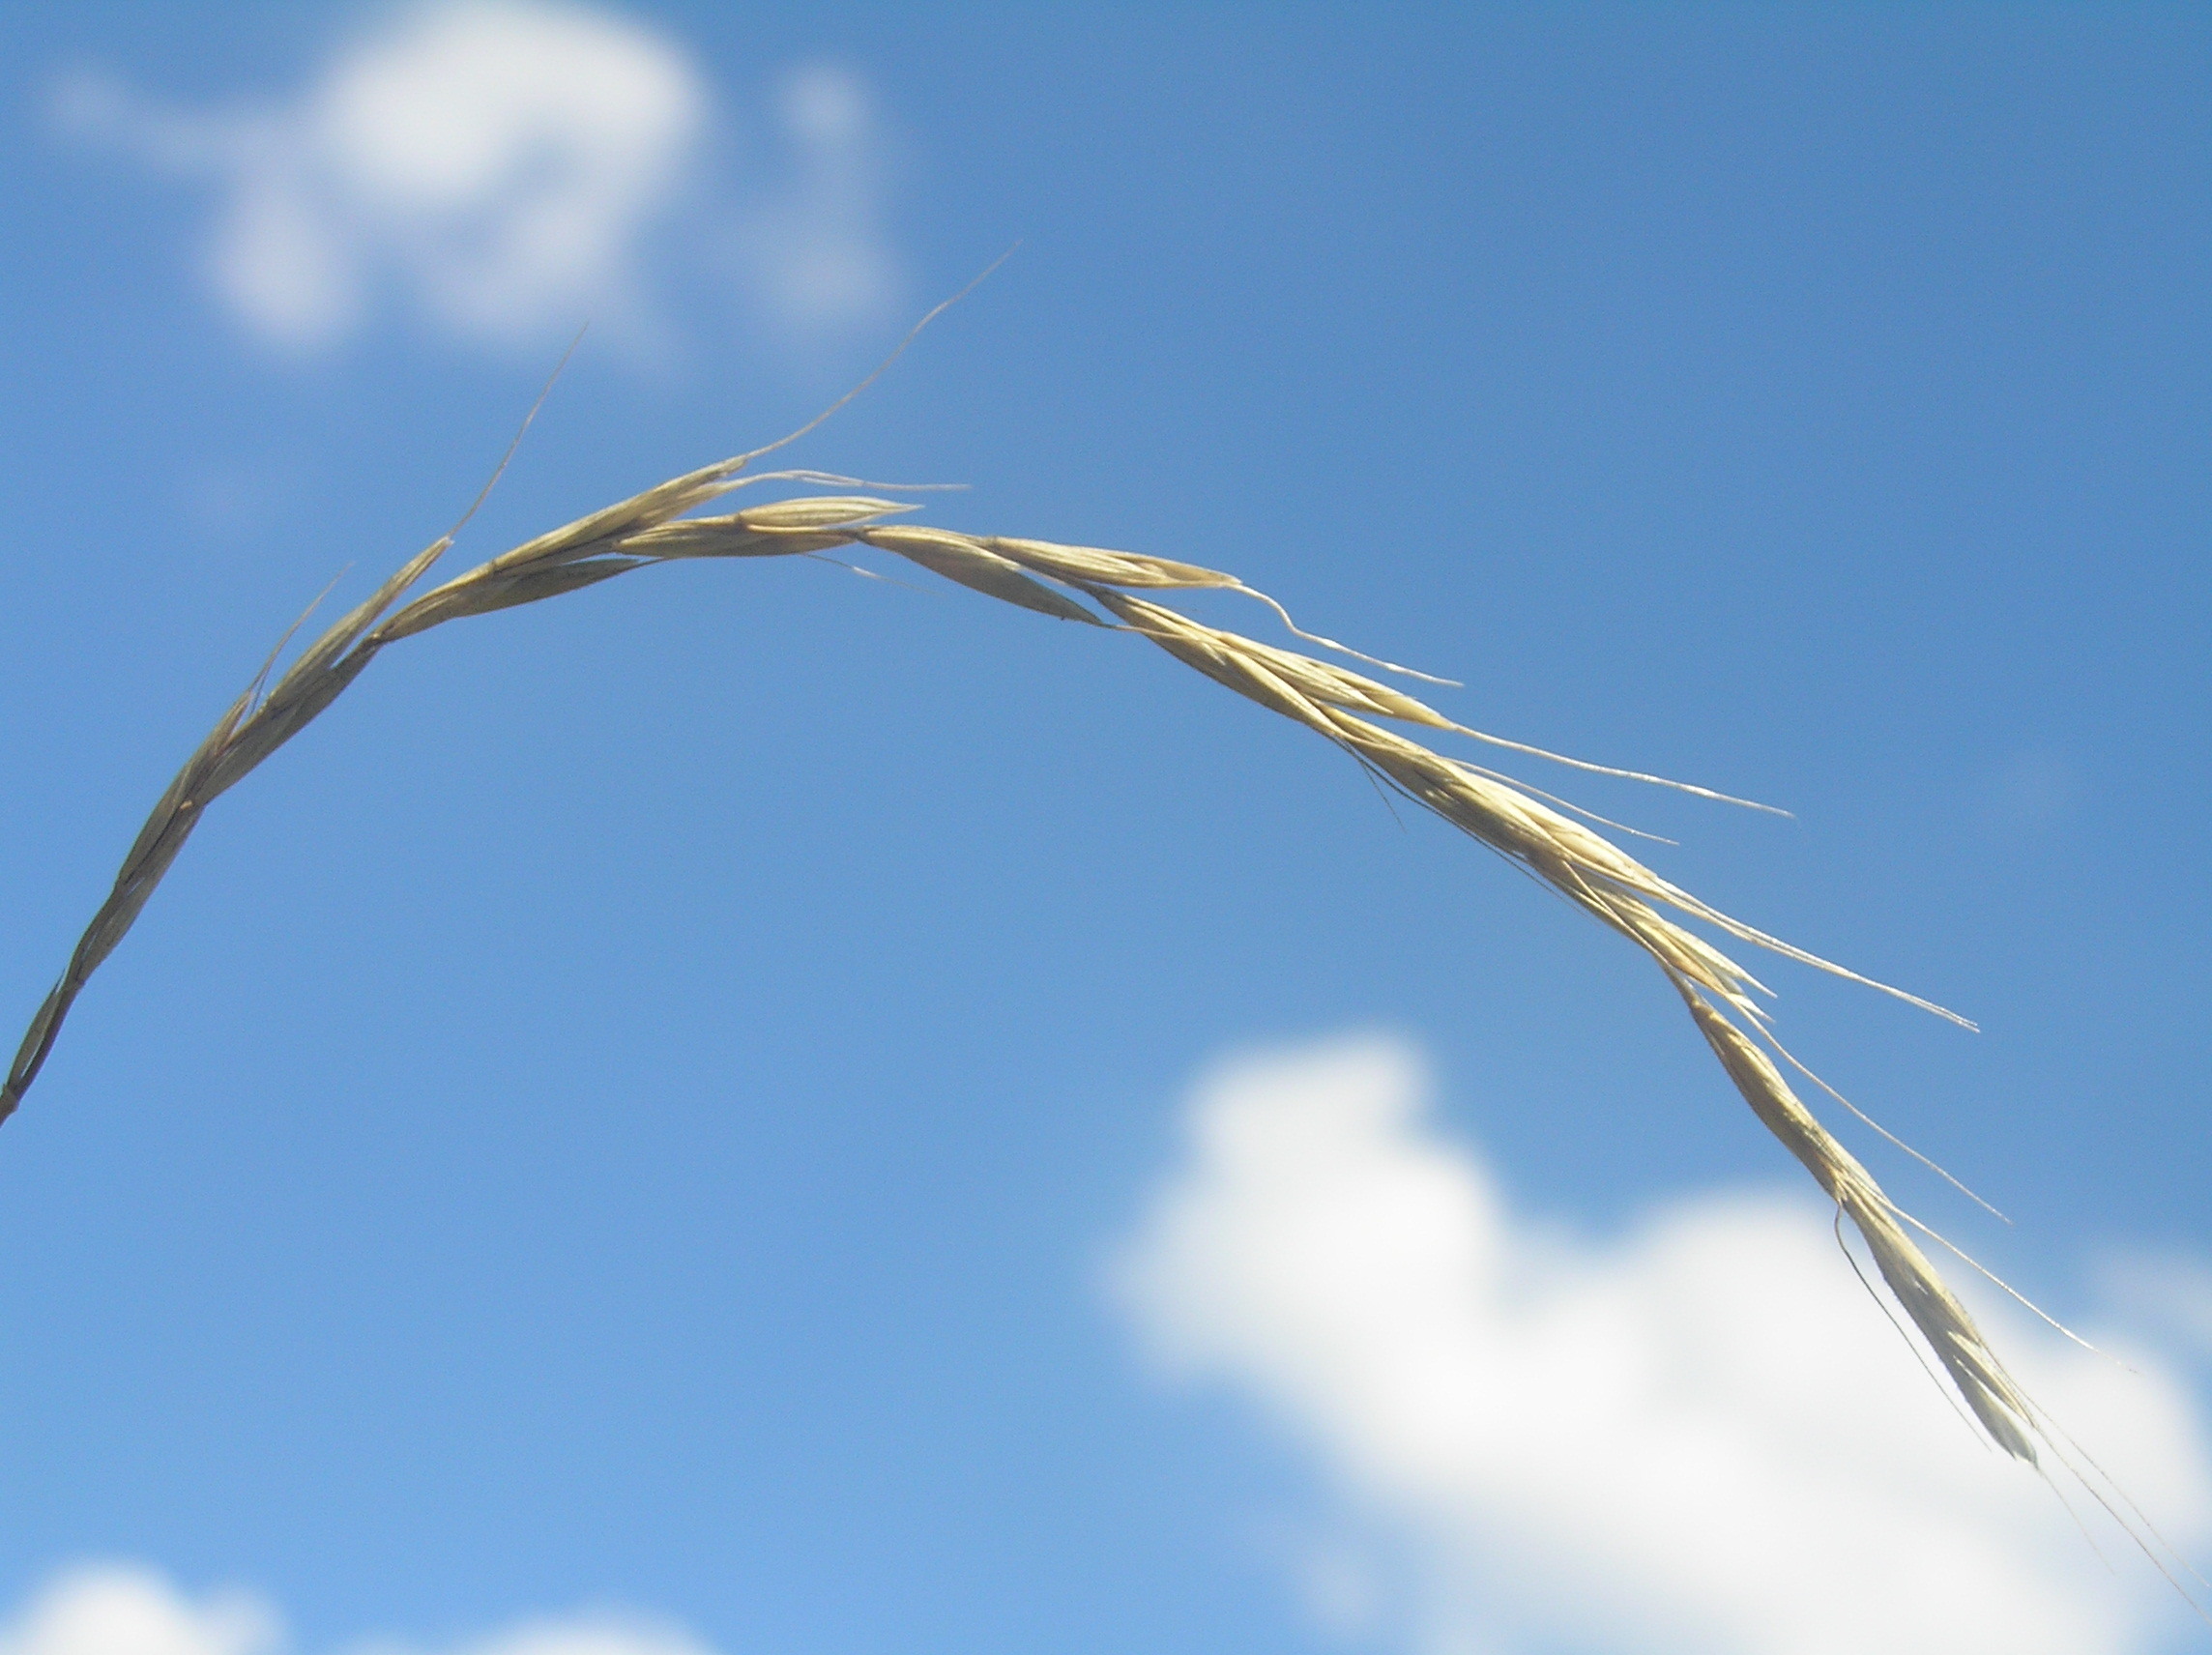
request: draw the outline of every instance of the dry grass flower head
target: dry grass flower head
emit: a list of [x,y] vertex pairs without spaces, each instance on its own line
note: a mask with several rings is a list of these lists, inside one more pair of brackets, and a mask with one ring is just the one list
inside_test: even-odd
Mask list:
[[[673,478],[509,550],[413,597],[406,596],[448,551],[468,517],[412,558],[275,676],[273,659],[223,713],[159,799],[53,989],[35,1014],[0,1091],[0,1120],[15,1110],[46,1060],[73,1002],[130,929],[211,803],[309,725],[390,646],[449,623],[545,600],[668,561],[808,556],[859,547],[895,557],[977,594],[1058,621],[1123,632],[1336,746],[1383,787],[1422,807],[1536,878],[1648,957],[1680,996],[1696,1029],[1759,1121],[1783,1144],[1861,1236],[1877,1274],[1953,1392],[1992,1444],[2029,1466],[2056,1457],[2117,1517],[2126,1502],[2024,1393],[1908,1232],[1919,1227],[1815,1116],[1784,1077],[1785,1066],[1806,1073],[1775,1040],[1761,998],[1770,992],[1694,922],[1726,940],[1861,983],[1970,1028],[1963,1018],[1928,1001],[1869,979],[1741,921],[1671,883],[1541,790],[1406,735],[1404,726],[1745,805],[1723,793],[1565,757],[1468,728],[1402,690],[1331,660],[1197,622],[1161,600],[1179,591],[1245,593],[1273,611],[1296,638],[1399,677],[1427,678],[1298,629],[1279,604],[1227,571],[1135,552],[898,522],[916,508],[866,490],[905,491],[813,471],[753,471],[754,463],[811,430],[887,368],[941,305],[852,393],[789,438]],[[767,482],[838,489],[700,514],[699,508]],[[2122,1521],[2166,1569],[2148,1524],[2128,1508]]]

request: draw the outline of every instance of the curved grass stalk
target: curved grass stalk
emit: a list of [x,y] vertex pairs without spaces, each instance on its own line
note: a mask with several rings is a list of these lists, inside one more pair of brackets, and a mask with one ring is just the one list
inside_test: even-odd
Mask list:
[[1173,590],[1254,591],[1235,574],[1145,554],[893,522],[913,506],[861,492],[782,499],[717,514],[692,514],[754,481],[815,481],[860,487],[825,472],[741,473],[790,439],[689,472],[524,543],[410,599],[407,595],[451,544],[451,533],[431,543],[305,650],[263,695],[260,679],[225,711],[158,801],[55,986],[36,1013],[0,1089],[0,1120],[15,1110],[46,1060],[73,1002],[134,922],[210,803],[305,729],[389,646],[456,620],[552,598],[656,564],[682,560],[814,556],[856,545],[890,554],[978,594],[1055,619],[1128,633],[1348,752],[1375,778],[1513,862],[1651,956],[1745,1102],[1861,1233],[1884,1283],[1990,1441],[2031,1466],[2050,1437],[2039,1415],[1901,1223],[1902,1212],[1796,1095],[1753,1035],[1766,1032],[1757,994],[1770,993],[1739,964],[1673,916],[1703,922],[1733,939],[1875,988],[1964,1025],[1958,1014],[1809,953],[1726,915],[1662,878],[1605,837],[1499,773],[1445,755],[1372,719],[1464,735],[1549,759],[1559,756],[1470,730],[1401,691],[1337,664],[1204,624],[1156,600]]

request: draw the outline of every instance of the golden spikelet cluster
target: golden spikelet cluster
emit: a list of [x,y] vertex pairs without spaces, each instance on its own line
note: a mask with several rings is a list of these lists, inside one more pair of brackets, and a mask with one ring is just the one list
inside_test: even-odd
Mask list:
[[[1333,742],[1378,780],[1518,864],[1649,955],[1682,997],[1703,1035],[1746,1101],[1863,1234],[1880,1274],[1994,1442],[2032,1464],[2043,1433],[2035,1412],[1902,1224],[1903,1214],[1794,1093],[1765,1048],[1774,1044],[1752,994],[1762,986],[1734,960],[1679,921],[1696,920],[1732,939],[1864,983],[1868,980],[1738,921],[1682,890],[1521,782],[1437,750],[1375,720],[1463,736],[1587,769],[1657,782],[1660,778],[1595,766],[1466,728],[1400,690],[1334,663],[1202,624],[1158,601],[1159,594],[1197,589],[1241,592],[1272,607],[1298,637],[1356,656],[1333,641],[1299,631],[1279,605],[1225,571],[1122,551],[894,522],[914,507],[869,495],[839,493],[786,499],[712,515],[691,512],[760,481],[881,487],[804,470],[741,474],[789,439],[686,474],[532,540],[402,603],[452,542],[451,533],[423,549],[267,684],[276,658],[223,715],[160,798],[61,977],[35,1015],[0,1091],[0,1120],[12,1113],[44,1062],[73,999],[130,928],[210,803],[305,728],[389,645],[451,621],[554,597],[648,566],[681,559],[787,557],[859,545],[895,556],[980,594],[1046,616],[1142,636],[1188,667]],[[1954,1014],[1881,984],[1871,984],[1946,1017]],[[1667,781],[1706,798],[1730,797]]]

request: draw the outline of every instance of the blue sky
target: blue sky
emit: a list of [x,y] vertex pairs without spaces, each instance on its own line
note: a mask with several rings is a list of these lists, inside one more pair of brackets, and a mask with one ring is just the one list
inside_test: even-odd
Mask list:
[[[216,810],[79,1009],[0,1149],[0,1642],[8,1655],[755,1654],[938,1648],[1619,1652],[2200,1648],[2204,1632],[2109,1524],[2107,1571],[2040,1484],[1973,1446],[1836,1258],[1817,1194],[1741,1107],[1647,961],[1438,824],[1388,807],[1340,755],[1156,653],[931,584],[795,561],[673,566],[409,640]],[[2084,1359],[1996,1305],[1991,1334],[2200,1567],[2211,1550],[2212,1222],[2205,1211],[2207,273],[2212,24],[2184,7],[1216,11],[4,6],[5,401],[0,1003],[29,1017],[167,777],[315,592],[350,600],[459,515],[578,324],[592,330],[456,556],[469,561],[805,421],[1013,241],[1020,251],[792,459],[866,478],[964,483],[925,519],[1230,567],[1329,634],[1466,682],[1438,704],[1477,728],[1789,806],[1789,822],[1531,764],[1528,779],[1681,843],[1644,847],[1660,872],[1769,930],[1979,1018],[1980,1035],[1778,962],[1782,1034],[1842,1090],[2009,1212],[2000,1227],[1858,1127],[1845,1133],[1905,1203],[2134,1366]],[[1192,609],[1278,641],[1266,611],[1221,598]]]

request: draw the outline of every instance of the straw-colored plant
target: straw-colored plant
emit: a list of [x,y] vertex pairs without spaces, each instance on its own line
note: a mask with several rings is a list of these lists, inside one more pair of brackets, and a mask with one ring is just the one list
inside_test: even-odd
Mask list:
[[[1240,592],[1282,609],[1228,572],[1144,554],[898,523],[913,507],[860,492],[784,499],[708,516],[689,512],[750,485],[771,482],[883,487],[805,470],[740,474],[829,418],[827,413],[790,438],[676,478],[514,548],[402,604],[402,599],[451,545],[451,532],[426,547],[297,657],[263,693],[276,657],[220,718],[159,800],[55,987],[36,1013],[0,1092],[0,1120],[13,1111],[41,1069],[75,996],[127,932],[212,802],[312,721],[389,646],[450,622],[557,596],[649,566],[677,560],[791,557],[857,545],[894,555],[982,595],[1062,622],[1123,630],[1341,748],[1376,779],[1523,867],[1648,955],[1681,997],[1697,1028],[1746,1102],[1863,1235],[1880,1276],[1990,1440],[2030,1466],[2061,1437],[2002,1364],[1907,1230],[1919,1227],[1820,1123],[1784,1076],[1782,1063],[1805,1072],[1776,1042],[1755,992],[1769,993],[1738,962],[1682,923],[1695,920],[1733,940],[1865,984],[1870,980],[1745,924],[1681,889],[1525,784],[1425,744],[1375,720],[1470,738],[1585,769],[1659,783],[1661,778],[1593,766],[1468,729],[1402,691],[1338,664],[1199,623],[1158,600],[1161,594],[1200,589]],[[1958,1023],[1965,1019],[1900,990],[1868,984]],[[1291,626],[1297,636],[1349,655],[1356,653]],[[1710,798],[1729,796],[1665,781]]]

